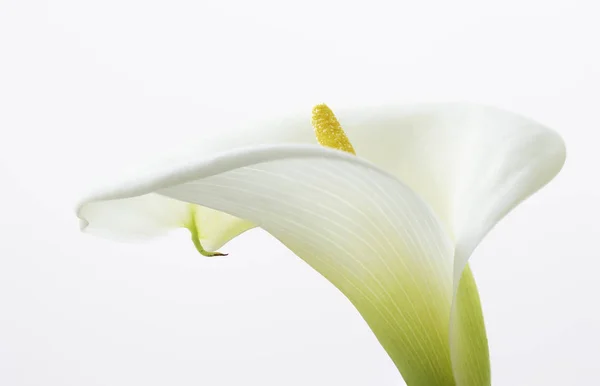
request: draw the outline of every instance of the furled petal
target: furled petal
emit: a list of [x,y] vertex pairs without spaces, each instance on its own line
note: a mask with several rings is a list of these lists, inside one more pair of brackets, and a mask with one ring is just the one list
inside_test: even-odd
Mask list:
[[[429,206],[409,188],[391,176],[360,159],[343,153],[314,146],[281,146],[255,149],[228,154],[190,168],[183,169],[107,193],[104,200],[122,199],[154,192],[167,197],[216,209],[251,221],[268,231],[339,288],[358,309],[397,365],[408,384],[412,386],[454,385],[448,345],[448,324],[452,294],[453,244]],[[78,213],[92,225],[93,221],[85,218],[86,208],[85,204]]]
[[354,146],[357,154],[375,163],[407,184],[431,205],[456,245],[453,273],[453,287],[457,296],[452,313],[451,332],[452,361],[456,380],[459,385],[478,386],[490,384],[487,341],[476,287],[470,271],[465,269],[468,259],[482,239],[505,214],[552,179],[560,171],[565,159],[565,148],[562,139],[553,131],[529,119],[491,107],[457,104],[445,104],[380,110],[369,114],[364,111],[341,112],[337,114]]
[[[459,104],[449,104],[387,109],[338,111],[338,116],[359,157],[369,160],[396,177],[402,192],[386,191],[389,205],[415,193],[434,219],[445,245],[450,241],[453,246],[449,279],[434,278],[442,287],[450,285],[450,303],[454,294],[450,334],[453,375],[459,386],[480,386],[490,384],[487,343],[478,295],[470,270],[464,268],[471,253],[488,231],[511,209],[554,177],[564,163],[564,144],[558,135],[533,121],[494,108]],[[281,164],[291,155],[281,150],[242,153],[245,165],[239,163],[232,154],[198,162],[195,157],[182,160],[180,168],[164,165],[166,171],[144,178],[133,190],[125,187],[90,201],[140,196],[164,201],[169,206],[172,202],[159,196],[144,196],[166,186],[172,187],[199,178],[202,197],[187,197],[179,190],[158,192],[164,195],[212,207],[252,221],[272,232],[306,260],[325,247],[311,240],[291,240],[300,226],[321,229],[320,221],[292,225],[276,216],[279,228],[261,220],[263,204],[282,194],[286,202],[303,199],[301,192],[280,190],[278,185],[262,187],[273,193],[272,198],[254,197],[255,191],[240,191],[220,180],[214,191],[205,186],[207,179],[235,177],[234,182],[255,185],[259,177],[243,166],[267,162]],[[337,283],[327,267],[308,261],[333,282],[356,304],[403,373],[409,384],[447,384],[446,353],[433,359],[413,348],[398,349],[401,338],[385,336],[383,323],[350,293],[350,285]],[[314,143],[308,117],[302,120],[293,118],[250,130],[246,129],[195,151],[205,157],[214,152],[256,144],[301,142]],[[381,214],[369,214],[376,209],[365,197],[380,197],[372,192],[367,195],[367,186],[355,195],[347,185],[343,193],[353,197],[365,193],[358,202],[350,201],[358,211],[364,208],[362,223],[347,215],[358,227],[352,228],[357,236],[342,240],[362,241],[372,249],[374,241],[364,235],[388,234],[393,227],[363,232],[364,219],[373,219],[366,224],[390,224],[395,221],[381,222]],[[340,175],[347,176],[357,186],[368,184],[369,179],[359,173],[352,177],[347,171],[315,182],[322,185],[323,192],[342,192],[328,181],[338,181]],[[121,223],[144,229],[145,224],[160,224],[154,211],[137,210],[134,204],[130,213],[139,215],[138,219]],[[226,235],[232,237],[251,226],[246,220],[229,217]],[[89,204],[81,206],[80,214],[100,227],[118,231],[120,227],[94,221],[100,211],[85,212]],[[244,206],[244,194],[254,198],[259,205]],[[316,241],[332,232],[323,230],[314,234]],[[119,201],[123,209],[140,198]],[[422,361],[415,362],[414,356],[431,361],[431,369]],[[361,161],[347,159],[340,155],[344,162],[355,165]],[[331,157],[320,155],[321,162],[332,162]],[[281,236],[276,229],[284,229],[287,236]],[[239,195],[225,200],[232,191]],[[303,246],[302,241],[313,244],[312,248]],[[164,224],[173,224],[167,215]],[[212,224],[199,224],[207,230]],[[321,174],[331,170],[324,166]],[[312,176],[323,176],[313,170]],[[293,167],[303,170],[298,162]],[[398,224],[398,229],[411,233]],[[416,218],[424,215],[417,210]],[[113,206],[111,201],[101,205]],[[363,252],[366,246],[356,248]]]

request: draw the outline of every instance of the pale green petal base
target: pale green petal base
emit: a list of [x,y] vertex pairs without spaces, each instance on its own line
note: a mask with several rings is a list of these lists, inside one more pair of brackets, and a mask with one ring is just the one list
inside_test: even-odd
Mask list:
[[450,330],[450,347],[454,377],[457,385],[462,386],[489,386],[491,382],[491,377],[488,342],[480,299],[475,280],[468,264],[463,271],[454,302]]
[[[374,332],[381,327],[383,333],[375,335],[402,373],[407,386],[491,386],[491,376],[488,343],[482,309],[476,283],[469,265],[464,269],[454,302],[454,310],[450,327],[450,335],[443,336],[451,341],[449,349],[447,345],[437,347],[429,346],[427,350],[437,350],[446,354],[450,348],[449,356],[444,355],[439,357],[435,367],[420,373],[414,371],[414,359],[407,358],[403,350],[397,350],[397,344],[390,339],[388,326],[374,326],[368,323]],[[423,334],[440,329],[440,326],[422,326],[420,333]],[[366,307],[356,305],[358,309],[367,321],[375,319],[364,313]],[[411,371],[402,371],[403,367],[411,366]],[[387,327],[387,333],[383,331]]]

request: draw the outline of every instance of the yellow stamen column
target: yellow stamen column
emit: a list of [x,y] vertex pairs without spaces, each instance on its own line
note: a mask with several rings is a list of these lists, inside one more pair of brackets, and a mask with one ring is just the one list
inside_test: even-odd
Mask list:
[[312,109],[312,122],[317,140],[323,146],[351,153],[352,154],[356,154],[353,147],[337,119],[331,109],[326,104],[319,104]]

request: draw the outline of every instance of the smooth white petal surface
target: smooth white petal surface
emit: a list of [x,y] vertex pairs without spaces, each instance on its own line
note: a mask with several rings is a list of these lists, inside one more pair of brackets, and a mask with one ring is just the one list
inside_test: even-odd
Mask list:
[[[349,201],[359,210],[363,208],[365,218],[380,216],[370,212],[382,209],[375,206],[401,199],[409,192],[425,202],[436,222],[443,230],[441,238],[452,244],[450,275],[444,285],[450,284],[449,300],[455,294],[450,331],[452,367],[457,384],[463,386],[477,386],[490,384],[487,342],[476,287],[469,270],[464,270],[471,253],[488,231],[511,209],[554,177],[564,163],[565,153],[563,141],[556,133],[528,119],[490,107],[456,104],[446,104],[387,109],[383,108],[336,112],[359,157],[369,160],[396,177],[402,194],[385,191],[390,198],[377,204]],[[276,162],[282,169],[291,168],[288,173],[304,170],[300,164],[282,160],[299,158],[293,147],[237,153],[211,159],[208,155],[243,146],[279,143],[315,143],[308,113],[301,119],[293,118],[253,129],[243,128],[232,136],[220,138],[217,142],[205,142],[202,149],[196,149],[192,157],[186,157],[174,164],[161,164],[162,172],[151,173],[142,178],[133,190],[124,185],[108,195],[100,195],[90,201],[123,198],[114,209],[129,211],[129,220],[116,225],[108,221],[95,221],[111,211],[88,210],[88,205],[83,205],[80,213],[101,228],[119,232],[138,227],[141,233],[148,233],[147,227],[160,228],[161,224],[174,224],[172,216],[178,219],[178,203],[155,195],[147,196],[166,186],[170,187],[201,179],[195,186],[208,189],[205,178],[215,179],[219,173],[225,173],[236,183],[251,185],[261,181],[257,171],[244,168],[249,165]],[[302,252],[299,239],[295,244],[277,233],[276,229],[291,227],[283,219],[285,227],[274,227],[259,218],[267,212],[237,204],[244,194],[221,180],[215,190],[198,190],[193,194],[203,194],[201,198],[188,196],[180,188],[159,193],[213,207],[249,220],[273,233],[306,260],[317,249]],[[228,216],[219,245],[251,226],[249,222],[211,211],[215,216],[212,220],[200,221],[199,228],[214,229],[213,236],[220,234],[219,215]],[[405,376],[414,363],[412,357],[388,341],[379,322],[369,321],[371,326]],[[292,193],[303,194],[298,189],[289,192],[276,186],[263,186],[273,194],[269,199],[253,195],[258,193],[252,190],[245,192],[259,203],[269,202],[272,208],[276,207],[271,201],[280,196],[286,202],[295,202]],[[355,186],[369,185],[369,179],[359,173],[355,175],[342,172],[331,176],[337,183],[340,175],[347,175]],[[313,181],[313,188],[320,183],[323,196],[339,191],[339,183],[334,186],[324,178]],[[138,204],[138,199],[143,203],[164,201],[167,212],[163,213],[152,205],[148,211]],[[368,188],[374,190],[375,186],[366,186],[356,194],[382,199],[377,192],[366,193]],[[335,155],[350,165],[359,165],[359,161]],[[346,287],[332,280],[356,304]],[[314,217],[306,224],[299,222],[295,226],[316,226]],[[217,196],[236,191],[238,195],[227,199]],[[331,279],[324,267],[308,262]],[[361,223],[353,232],[360,235],[365,224]],[[390,232],[388,228],[376,231],[373,227],[370,234]],[[333,162],[327,152],[318,156]],[[417,380],[425,375],[422,365]],[[375,238],[366,240],[366,244],[375,243]],[[389,235],[382,240],[392,240],[395,236]],[[112,206],[114,201],[100,205]],[[330,233],[323,228],[321,235]],[[299,157],[308,162],[305,154]],[[298,217],[301,222],[310,218]],[[283,182],[274,177],[278,184]]]
[[[232,153],[200,164],[193,168],[186,168],[107,193],[104,199],[121,199],[153,192],[175,199],[212,208],[249,220],[267,230],[340,289],[357,308],[397,365],[409,386],[454,385],[448,346],[448,325],[452,295],[453,244],[429,206],[409,188],[391,176],[354,156],[314,146],[283,146]],[[79,213],[85,220],[86,211],[85,204]]]

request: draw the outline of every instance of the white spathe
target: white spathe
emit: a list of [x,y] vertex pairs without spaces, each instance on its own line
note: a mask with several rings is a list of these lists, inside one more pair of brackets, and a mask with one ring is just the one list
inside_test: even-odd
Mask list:
[[556,133],[529,119],[490,107],[457,104],[357,110],[336,113],[359,157],[309,144],[316,144],[308,116],[258,127],[205,144],[195,155],[136,176],[83,202],[78,209],[84,230],[122,237],[152,236],[185,225],[190,221],[189,203],[201,205],[195,218],[201,241],[211,251],[256,224],[272,234],[339,288],[358,309],[399,368],[408,385],[444,385],[475,386],[489,383],[489,366],[470,354],[470,309],[464,304],[452,304],[464,269],[471,254],[484,236],[506,213],[557,175],[565,160],[564,142]]

